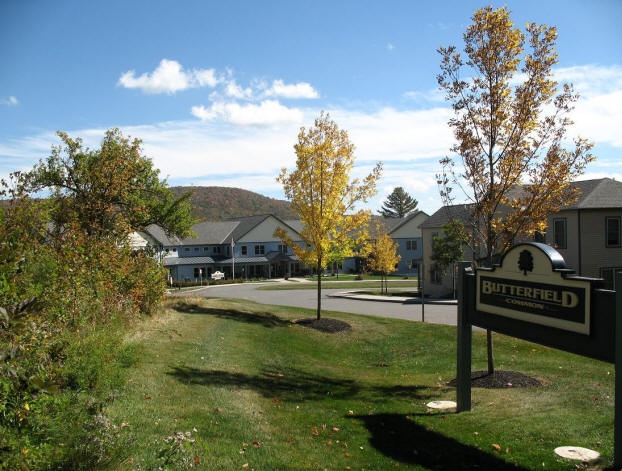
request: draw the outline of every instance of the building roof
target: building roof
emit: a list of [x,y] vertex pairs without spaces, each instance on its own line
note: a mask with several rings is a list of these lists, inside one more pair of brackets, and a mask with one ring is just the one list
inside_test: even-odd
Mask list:
[[436,228],[441,227],[446,223],[452,220],[457,220],[467,224],[472,218],[472,212],[474,208],[474,204],[458,204],[456,205],[451,205],[442,207],[434,213],[425,221],[419,226],[422,228]]
[[579,198],[577,202],[562,209],[563,210],[590,209],[622,208],[622,182],[609,178],[604,178],[600,179],[588,180],[574,182],[573,185],[579,189],[580,193]]
[[416,211],[403,218],[384,218],[384,221],[387,226],[387,231],[389,235],[397,230],[406,224],[407,224],[413,219],[417,217],[422,214],[426,216],[428,215],[422,211]]
[[274,216],[267,214],[262,215],[258,215],[239,218],[233,218],[226,221],[228,221],[237,223],[235,228],[232,233],[231,236],[236,240],[240,239],[254,228],[267,219]]
[[233,232],[240,223],[237,221],[219,221],[215,222],[211,221],[207,221],[193,225],[192,229],[196,234],[196,236],[187,237],[181,241],[181,245],[218,245],[223,244],[229,240]]
[[[583,209],[593,209],[622,208],[622,183],[610,178],[596,179],[572,182],[572,185],[578,189],[580,193],[577,200],[574,204],[561,208],[560,211]],[[458,220],[464,223],[468,223],[472,219],[471,215],[475,204],[459,204],[457,205],[443,206],[427,219],[420,227],[425,228],[435,228],[440,227],[451,220]]]
[[163,259],[163,265],[166,266],[191,265],[200,265],[213,264],[217,262],[211,257],[167,257]]
[[175,236],[170,236],[165,232],[163,228],[156,224],[151,224],[145,228],[143,232],[145,233],[155,240],[163,246],[173,246],[180,245],[181,242],[179,238]]

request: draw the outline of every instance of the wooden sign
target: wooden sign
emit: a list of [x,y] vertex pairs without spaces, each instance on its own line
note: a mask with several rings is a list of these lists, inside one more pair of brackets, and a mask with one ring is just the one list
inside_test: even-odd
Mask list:
[[589,335],[590,329],[591,284],[589,279],[576,277],[567,269],[559,253],[547,245],[531,243],[514,246],[504,256],[500,265],[491,269],[479,268],[476,275],[476,310],[507,317],[526,322]]

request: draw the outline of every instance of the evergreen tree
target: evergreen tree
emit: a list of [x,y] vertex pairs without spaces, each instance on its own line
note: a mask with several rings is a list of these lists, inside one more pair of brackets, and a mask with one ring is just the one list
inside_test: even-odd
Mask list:
[[397,218],[402,218],[417,210],[418,201],[410,196],[402,187],[396,187],[393,191],[387,198],[383,204],[381,210],[377,211],[384,217]]

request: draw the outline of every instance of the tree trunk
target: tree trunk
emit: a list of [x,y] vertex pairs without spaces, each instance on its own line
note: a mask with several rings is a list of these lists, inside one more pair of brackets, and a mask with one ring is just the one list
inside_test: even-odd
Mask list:
[[491,375],[495,372],[494,360],[493,339],[493,332],[488,329],[487,332],[487,350],[488,370],[488,374]]
[[317,283],[317,306],[316,317],[318,321],[321,319],[321,274],[322,276],[321,269],[321,263],[318,263],[317,270],[317,274],[318,278]]

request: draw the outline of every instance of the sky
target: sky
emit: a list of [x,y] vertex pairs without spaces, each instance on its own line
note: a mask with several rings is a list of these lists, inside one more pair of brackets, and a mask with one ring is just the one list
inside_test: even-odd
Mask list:
[[507,6],[516,25],[522,27],[529,21],[558,28],[556,80],[572,83],[581,96],[571,116],[575,123],[568,134],[593,140],[596,159],[580,179],[611,177],[622,181],[622,27],[622,0],[518,0],[477,2],[469,0],[422,1],[408,0],[220,0],[0,0],[0,178],[7,178],[11,172],[29,169],[61,142],[55,132],[64,131],[96,150],[107,129],[118,127],[127,136],[143,140],[143,151],[170,186],[186,185],[238,187],[283,200],[285,195],[276,178],[282,168],[295,169],[294,145],[301,127],[308,129],[325,110],[356,146],[352,177],[365,177],[379,160],[383,165],[383,175],[377,186],[378,194],[363,206],[376,212],[394,188],[400,186],[419,201],[419,208],[431,215],[442,205],[436,182],[441,158],[452,155],[453,134],[447,124],[452,112],[437,84],[441,46],[463,47],[463,35],[476,8]]

